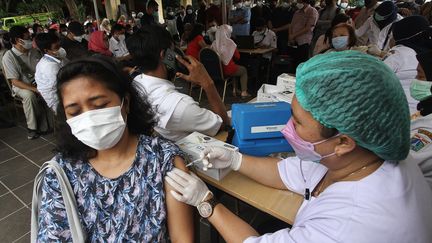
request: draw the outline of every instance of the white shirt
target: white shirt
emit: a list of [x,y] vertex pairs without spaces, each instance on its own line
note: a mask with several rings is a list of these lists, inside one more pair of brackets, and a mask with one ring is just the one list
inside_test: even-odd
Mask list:
[[58,101],[56,85],[57,81],[57,74],[59,70],[64,64],[61,60],[47,54],[45,54],[41,59],[36,66],[35,80],[37,84],[37,88],[43,98],[49,107],[54,111],[56,111]]
[[410,94],[410,87],[412,80],[416,78],[417,73],[417,69],[418,63],[416,56],[416,52],[412,49],[403,45],[397,45],[390,49],[383,61],[389,66],[391,70],[393,70],[400,81],[404,90],[408,103],[410,111],[410,114],[417,112],[416,106],[417,108],[418,101],[412,98]]
[[[361,27],[355,30],[356,36],[360,37],[366,34],[367,34],[368,38],[368,42],[365,44],[370,45],[375,45],[380,49],[385,51],[389,49],[389,45],[390,39],[392,36],[390,29],[392,25],[393,24],[389,24],[382,29],[380,30],[372,16],[370,16]],[[398,14],[396,19],[395,22],[400,20],[403,17]],[[389,35],[389,37],[387,41],[385,46],[384,47],[384,43],[388,35]]]
[[176,90],[174,85],[170,81],[147,75],[141,74],[134,79],[134,84],[145,92],[159,120],[155,129],[159,134],[165,138],[175,141],[179,140],[184,137],[195,131],[211,136],[214,136],[219,130],[222,123],[221,117],[209,110],[200,107],[198,103],[194,101],[192,97],[181,93]]
[[[271,30],[267,28],[266,29],[265,31],[261,33],[257,31],[254,31],[252,34],[254,38],[254,42],[256,46],[263,46],[275,48],[277,47],[277,38],[275,33]],[[262,56],[268,59],[271,59],[272,55],[271,53],[268,53],[264,55]]]
[[[401,162],[397,166],[388,162],[384,162],[381,167],[368,176],[358,181],[349,181],[337,182],[331,185],[317,197],[313,197],[309,200],[304,200],[297,214],[292,228],[280,230],[272,234],[266,234],[260,237],[250,237],[244,241],[250,243],[255,242],[266,243],[282,242],[286,243],[295,242],[310,242],[328,243],[333,242],[366,243],[385,243],[404,242],[428,243],[432,242],[432,192],[429,188],[419,169],[415,163]],[[304,178],[301,173],[300,160],[296,157],[290,157],[278,163],[280,177],[288,189],[303,194],[306,188],[310,188],[311,193],[328,169],[322,165],[311,162],[302,162]]]
[[124,40],[122,41],[118,41],[113,37],[112,36],[109,40],[109,50],[113,53],[114,57],[123,57],[129,55],[129,52],[126,46],[126,44]]
[[424,117],[420,117],[416,119],[411,121],[411,147],[409,155],[406,160],[407,161],[412,162],[418,164],[424,175],[432,190],[432,114],[428,114],[430,115]]

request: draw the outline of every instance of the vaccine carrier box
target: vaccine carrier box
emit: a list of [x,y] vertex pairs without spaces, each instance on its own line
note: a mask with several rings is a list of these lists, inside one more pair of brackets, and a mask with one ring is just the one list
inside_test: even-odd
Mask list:
[[296,77],[292,75],[285,73],[283,73],[277,77],[277,81],[276,85],[281,88],[283,89],[294,93],[295,91],[295,89]]
[[233,145],[237,146],[242,153],[258,156],[264,156],[272,153],[283,152],[289,152],[293,151],[289,144],[282,135],[281,131],[285,126],[291,115],[291,104],[284,102],[266,102],[264,103],[255,103],[233,104],[232,107],[232,121],[235,132],[233,139]]
[[[193,132],[193,133],[182,139],[176,142],[176,143],[180,148],[188,157],[187,163],[191,162],[200,158],[201,153],[205,148],[207,146],[216,146],[223,147],[230,150],[234,151],[238,151],[238,148],[230,144],[221,141],[209,136],[202,134],[198,132]],[[210,168],[206,171],[203,170],[203,163],[200,161],[193,164],[196,169],[210,177],[219,181],[232,170],[230,168],[222,169],[214,169]]]

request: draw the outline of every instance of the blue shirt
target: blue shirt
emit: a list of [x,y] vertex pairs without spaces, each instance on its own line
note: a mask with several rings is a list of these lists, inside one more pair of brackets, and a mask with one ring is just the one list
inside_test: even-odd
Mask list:
[[241,16],[248,22],[241,24],[234,24],[232,25],[233,29],[233,34],[234,36],[241,35],[250,35],[250,23],[251,13],[251,9],[246,7],[242,7],[242,8],[230,11],[230,18],[235,18]]

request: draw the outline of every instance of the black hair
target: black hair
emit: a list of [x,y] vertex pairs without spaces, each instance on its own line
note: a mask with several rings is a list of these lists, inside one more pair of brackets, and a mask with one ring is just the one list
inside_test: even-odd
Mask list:
[[338,130],[334,128],[328,128],[323,125],[322,124],[320,130],[320,134],[323,138],[327,139],[332,137],[338,134]]
[[78,77],[91,77],[94,81],[102,83],[108,89],[116,93],[121,99],[129,95],[129,111],[127,119],[127,128],[130,133],[138,135],[143,134],[149,136],[153,135],[153,128],[156,123],[155,116],[151,106],[147,100],[145,93],[132,84],[132,80],[130,76],[123,72],[117,64],[109,58],[105,57],[89,57],[76,60],[69,63],[60,69],[57,78],[57,92],[59,99],[59,103],[57,109],[56,124],[57,130],[57,145],[55,149],[58,152],[64,157],[76,160],[87,160],[96,156],[96,150],[86,145],[80,141],[73,135],[69,126],[66,122],[66,116],[63,107],[61,90],[63,85]]
[[115,32],[119,32],[126,29],[125,28],[123,25],[119,24],[114,24],[111,29],[111,34],[114,34]]
[[90,23],[88,23],[84,26],[87,30],[88,27],[93,27],[93,23],[89,22]]
[[154,9],[158,8],[159,5],[158,4],[155,0],[149,0],[147,4],[147,8],[151,8]]
[[36,23],[34,25],[33,23],[32,29],[34,34],[37,34],[37,30],[38,28],[42,28],[42,26]]
[[204,25],[203,25],[199,23],[195,23],[193,26],[192,30],[187,39],[186,40],[188,43],[192,41],[196,36],[201,35],[205,28]]
[[60,39],[56,34],[52,33],[40,33],[36,35],[35,40],[36,44],[40,51],[41,51],[44,53],[46,53],[45,49],[46,50],[47,50],[51,49],[52,45],[58,42],[60,42]]
[[12,26],[9,31],[9,35],[11,43],[13,44],[17,44],[16,38],[17,39],[23,39],[25,34],[30,32],[23,26],[19,25],[16,26]]
[[261,17],[259,18],[258,18],[256,23],[256,27],[267,27],[267,23],[265,19]]
[[67,25],[65,24],[60,24],[59,26],[60,30],[65,29],[67,30]]
[[9,32],[5,33],[4,33],[2,38],[3,40],[3,47],[9,50],[13,47],[12,46]]
[[158,66],[160,61],[160,53],[161,51],[171,47],[173,40],[170,34],[167,30],[160,26],[156,25],[147,25],[142,27],[142,29],[133,34],[126,40],[126,44],[127,48],[133,59],[134,63],[142,69],[142,71],[146,72],[155,70]]

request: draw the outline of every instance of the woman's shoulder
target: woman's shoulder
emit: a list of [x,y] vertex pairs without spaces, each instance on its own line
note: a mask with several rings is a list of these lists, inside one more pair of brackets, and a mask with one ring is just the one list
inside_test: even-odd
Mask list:
[[153,153],[160,153],[164,154],[168,153],[181,154],[181,151],[177,145],[173,142],[169,140],[159,136],[155,136],[139,135],[139,147],[138,149],[143,152],[143,151],[147,151]]

